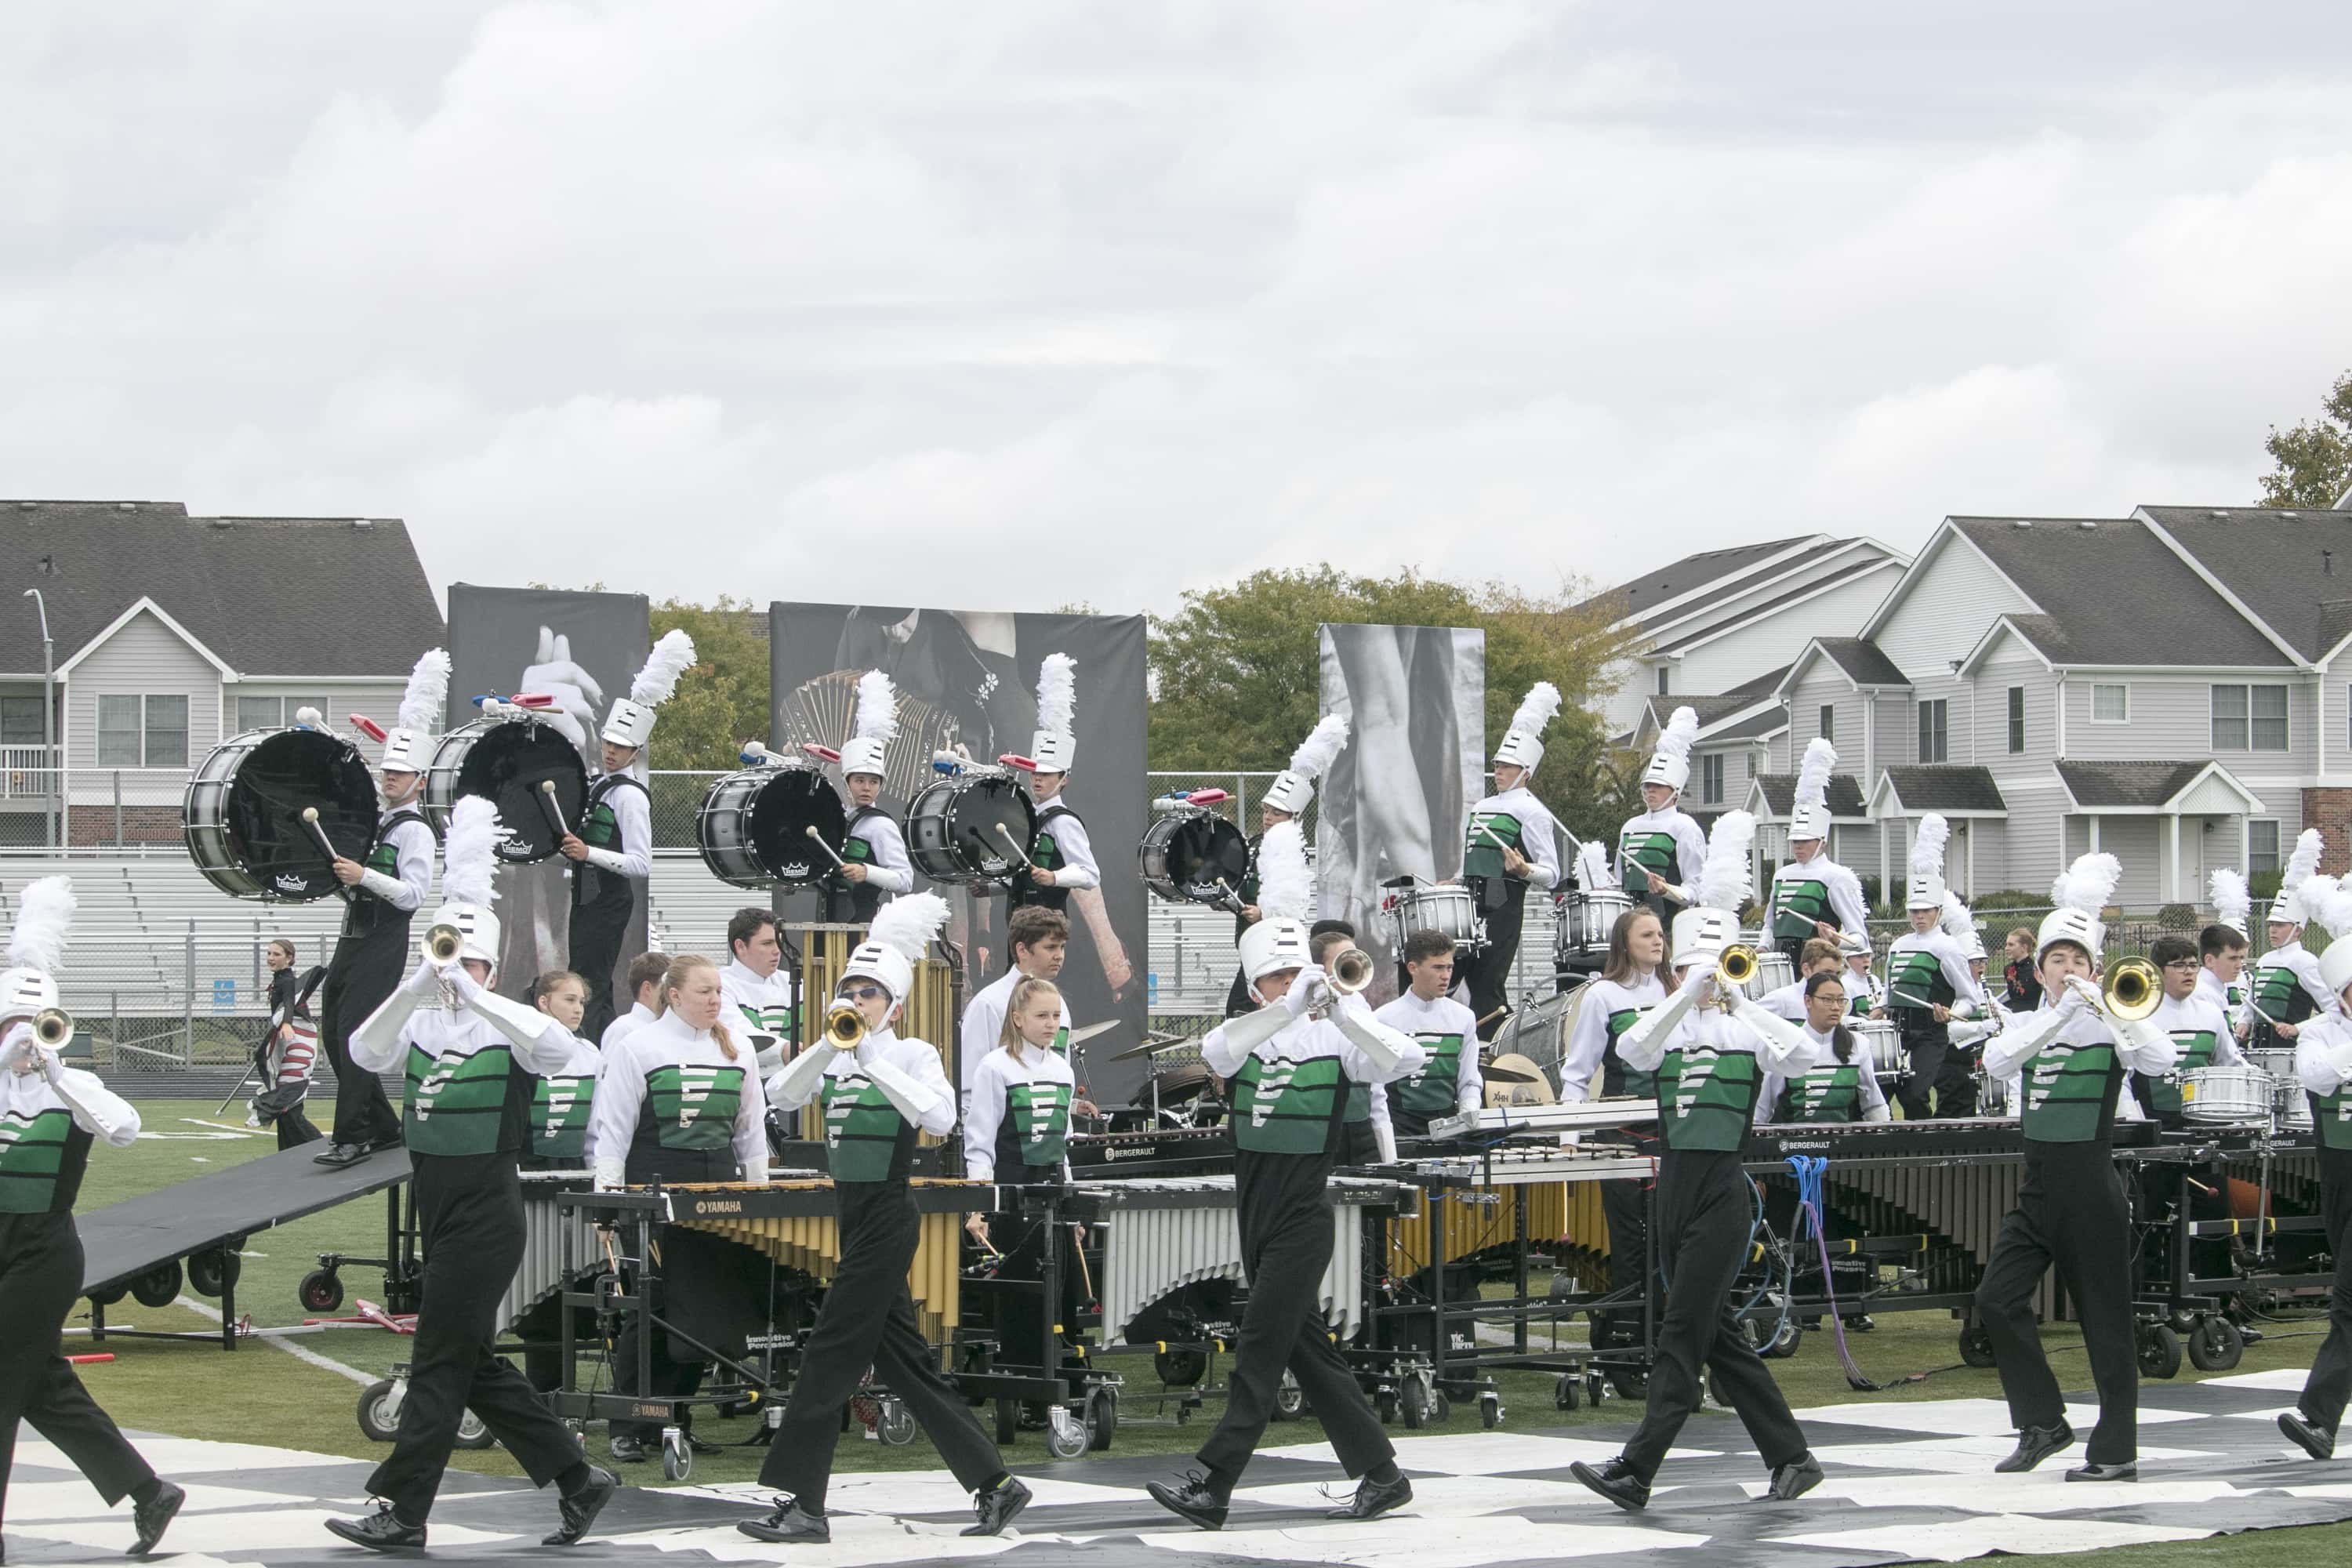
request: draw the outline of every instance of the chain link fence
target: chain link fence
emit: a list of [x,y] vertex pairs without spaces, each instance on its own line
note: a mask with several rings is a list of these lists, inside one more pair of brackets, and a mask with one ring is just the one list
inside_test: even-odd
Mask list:
[[[250,1060],[267,1018],[268,975],[263,954],[269,938],[200,933],[193,923],[180,942],[76,932],[60,981],[61,999],[76,1023],[68,1059],[94,1068],[125,1093],[135,1093],[142,1083],[194,1076],[234,1075]],[[322,945],[307,942],[305,950],[323,955]]]

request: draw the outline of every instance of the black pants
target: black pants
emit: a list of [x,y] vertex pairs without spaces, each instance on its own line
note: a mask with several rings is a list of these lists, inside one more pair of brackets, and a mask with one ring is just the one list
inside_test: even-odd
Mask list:
[[1668,1149],[1662,1159],[1657,1185],[1660,1262],[1667,1277],[1667,1299],[1659,1326],[1643,1421],[1624,1449],[1623,1459],[1645,1482],[1653,1478],[1702,1394],[1702,1368],[1711,1370],[1769,1469],[1797,1461],[1808,1451],[1805,1439],[1769,1370],[1749,1344],[1730,1303],[1729,1290],[1746,1259],[1754,1204],[1738,1152],[1678,1152]]
[[1230,1369],[1226,1412],[1197,1453],[1214,1483],[1227,1491],[1244,1469],[1271,1419],[1283,1370],[1292,1372],[1349,1479],[1392,1463],[1395,1451],[1341,1355],[1328,1337],[1320,1310],[1320,1282],[1331,1260],[1334,1224],[1327,1190],[1331,1168],[1328,1156],[1270,1154],[1236,1151],[1237,1215],[1248,1294]]
[[309,1120],[301,1108],[298,1106],[276,1116],[272,1121],[276,1130],[278,1148],[281,1151],[318,1141],[321,1138],[320,1132]]
[[1511,975],[1521,938],[1525,910],[1524,883],[1506,881],[1507,891],[1499,907],[1485,910],[1487,941],[1486,947],[1470,959],[1462,975],[1473,1016],[1479,1019],[1478,1033],[1482,1040],[1492,1040],[1506,1020],[1488,1016],[1507,1003]]
[[[999,1344],[997,1363],[1023,1367],[1042,1366],[1048,1323],[1074,1326],[1080,1306],[1080,1276],[1075,1239],[1067,1222],[1049,1227],[1034,1214],[1003,1213],[988,1215],[992,1240],[1003,1253],[995,1271],[997,1279],[1033,1285],[1043,1279],[1046,1246],[1055,1247],[1059,1270],[1059,1293],[1049,1318],[1047,1299],[1038,1289],[1003,1289],[992,1293],[994,1329]],[[1034,1171],[1059,1176],[1058,1165],[1013,1170],[1014,1182]],[[1003,1181],[1008,1166],[998,1165],[999,1181]]]
[[919,1239],[919,1219],[908,1188],[901,1182],[837,1184],[839,1264],[804,1347],[785,1412],[760,1472],[760,1484],[792,1496],[808,1513],[823,1513],[843,1412],[870,1366],[887,1391],[905,1401],[960,1483],[975,1492],[1004,1474],[1001,1455],[959,1393],[940,1370],[937,1355],[923,1339],[907,1278]]
[[[1904,1032],[1900,1039],[1908,1055],[1911,1072],[1899,1082],[1896,1097],[1906,1121],[1971,1117],[1977,1113],[1978,1089],[1974,1075],[1979,1056],[1975,1046],[1952,1047],[1945,1027]],[[1934,1090],[1934,1109],[1929,1110],[1929,1090]]]
[[334,1143],[359,1145],[392,1142],[400,1137],[401,1124],[376,1075],[352,1061],[348,1037],[389,997],[403,977],[409,955],[406,921],[386,922],[366,936],[343,939],[321,988],[320,1043],[339,1083],[332,1132]]
[[19,1423],[27,1423],[70,1458],[110,1506],[153,1479],[153,1471],[89,1395],[60,1349],[60,1331],[82,1283],[83,1250],[71,1214],[0,1215],[0,1512],[5,1512],[5,1490]]
[[525,1247],[525,1223],[515,1155],[415,1156],[413,1189],[425,1258],[419,1317],[410,1352],[409,1380],[394,1450],[369,1477],[367,1491],[390,1502],[402,1521],[422,1525],[429,1514],[465,1410],[470,1408],[539,1487],[583,1464],[582,1445],[541,1400],[524,1375],[494,1353],[498,1305],[520,1262]]
[[2318,1152],[2323,1181],[2323,1210],[2329,1247],[2335,1259],[2327,1332],[2315,1356],[2297,1405],[2307,1419],[2331,1432],[2336,1430],[2352,1392],[2352,1151],[2321,1147]]
[[2040,1281],[2054,1262],[2084,1335],[2101,1415],[2084,1452],[2090,1463],[2124,1463],[2137,1459],[2137,1371],[2132,1307],[2131,1235],[2128,1202],[2106,1143],[2057,1143],[2029,1142],[2018,1206],[2004,1218],[1975,1296],[1976,1313],[1990,1335],[2012,1422],[2017,1426],[2053,1427],[2064,1420],[2063,1399],[2039,1340],[2032,1297]]
[[1596,1329],[1606,1329],[1612,1342],[1633,1343],[1640,1341],[1643,1295],[1656,1283],[1648,1271],[1648,1184],[1636,1179],[1599,1183],[1601,1205],[1608,1236],[1611,1270],[1611,1296],[1623,1298],[1622,1303],[1606,1313],[1594,1313]]
[[598,1041],[616,1014],[614,994],[614,973],[621,957],[621,950],[636,907],[635,885],[627,878],[582,864],[572,869],[575,896],[570,921],[568,965],[583,977],[586,989],[586,1005],[580,1035],[589,1041]]

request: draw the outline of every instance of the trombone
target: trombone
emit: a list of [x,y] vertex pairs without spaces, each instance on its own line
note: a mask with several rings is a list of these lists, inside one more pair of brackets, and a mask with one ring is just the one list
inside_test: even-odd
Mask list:
[[1723,949],[1718,957],[1715,976],[1718,989],[1727,992],[1741,992],[1756,975],[1761,964],[1757,948],[1744,943],[1734,943]]

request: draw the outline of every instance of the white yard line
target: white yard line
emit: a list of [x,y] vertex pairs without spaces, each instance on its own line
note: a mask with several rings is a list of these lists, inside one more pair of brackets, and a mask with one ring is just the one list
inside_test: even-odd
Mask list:
[[[256,1335],[259,1342],[283,1352],[308,1364],[341,1375],[364,1386],[380,1381],[373,1375],[289,1341],[272,1335]],[[216,1325],[223,1320],[219,1309],[183,1295],[173,1304],[203,1316]]]

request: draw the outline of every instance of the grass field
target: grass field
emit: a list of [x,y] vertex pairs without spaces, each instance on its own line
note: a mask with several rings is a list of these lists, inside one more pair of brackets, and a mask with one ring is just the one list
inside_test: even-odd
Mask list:
[[[229,1354],[214,1343],[109,1340],[117,1361],[83,1370],[91,1390],[124,1426],[188,1436],[225,1437],[365,1458],[383,1454],[355,1425],[360,1383],[251,1339]],[[1857,1362],[1874,1381],[1931,1373],[1874,1395],[1852,1392],[1828,1340],[1809,1335],[1797,1356],[1772,1365],[1794,1406],[1880,1400],[1999,1396],[1994,1373],[1956,1366],[1955,1325],[1940,1313],[1883,1315],[1877,1331],[1850,1339]],[[94,1150],[80,1205],[87,1210],[272,1152],[275,1141],[238,1128],[239,1109],[215,1120],[211,1104],[170,1100],[142,1103],[147,1135],[131,1151]],[[295,1287],[322,1251],[375,1255],[383,1247],[383,1201],[379,1195],[251,1237],[236,1289],[238,1309],[260,1327],[300,1323]],[[2235,1567],[2293,1553],[2314,1563],[2352,1562],[2352,1523],[2178,1545],[2123,1548],[2092,1555],[2102,1568]],[[1129,1386],[1114,1453],[1190,1455],[1201,1428],[1152,1419],[1132,1396],[1159,1387],[1147,1355],[1110,1358]],[[1500,1373],[1507,1427],[1533,1429],[1629,1422],[1636,1409],[1618,1400],[1569,1413],[1555,1409],[1549,1374]],[[407,1342],[378,1329],[343,1329],[285,1340],[372,1379],[403,1358]],[[900,1447],[851,1436],[842,1442],[841,1469],[936,1468],[940,1461],[925,1437]],[[2247,1352],[2240,1372],[2308,1365],[2320,1324],[2285,1324]],[[110,1325],[201,1331],[208,1321],[188,1306],[147,1310],[128,1300],[109,1310]],[[753,1479],[761,1449],[746,1447],[697,1458],[695,1483]],[[2047,1334],[2061,1379],[2070,1388],[2088,1386],[2079,1342],[2063,1323]],[[457,1465],[486,1474],[519,1473],[500,1450],[458,1453]],[[700,1434],[722,1442],[740,1442],[752,1425],[746,1420],[701,1424]],[[350,1299],[378,1297],[377,1273],[361,1268],[344,1276]],[[1046,1459],[1040,1433],[1024,1433],[1007,1458],[1034,1462]],[[1438,1431],[1475,1431],[1480,1422],[1475,1405],[1460,1405]],[[631,1483],[661,1485],[658,1465],[626,1468]],[[1282,1443],[1312,1440],[1312,1419],[1279,1430]],[[1702,1424],[1734,1419],[1711,1410],[1696,1418]]]

